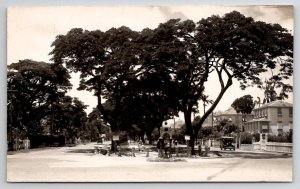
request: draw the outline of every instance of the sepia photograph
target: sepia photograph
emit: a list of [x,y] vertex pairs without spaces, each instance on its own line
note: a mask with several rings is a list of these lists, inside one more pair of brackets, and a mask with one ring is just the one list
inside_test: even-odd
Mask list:
[[7,182],[135,182],[141,183],[190,182],[204,183],[211,182],[293,182],[293,126],[294,6],[288,5],[198,5],[108,6],[13,6],[7,7],[7,137],[6,146]]

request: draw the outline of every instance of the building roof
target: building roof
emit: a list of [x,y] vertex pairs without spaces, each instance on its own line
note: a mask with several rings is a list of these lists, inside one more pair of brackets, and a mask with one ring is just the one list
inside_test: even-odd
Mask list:
[[257,119],[253,119],[246,122],[243,123],[246,123],[259,122],[268,122],[271,120],[269,119],[264,118],[261,118]]
[[[162,125],[163,128],[174,128],[174,121],[173,119],[169,119],[169,120],[164,121]],[[184,125],[184,121],[180,119],[177,119],[175,122],[175,128],[180,128]]]
[[263,105],[257,108],[254,109],[260,109],[268,107],[293,107],[293,104],[279,100],[278,101],[274,101],[267,104],[263,104]]
[[237,113],[235,109],[232,107],[228,108],[228,109],[224,111],[216,112],[215,116],[222,115],[234,115],[239,114],[241,113]]

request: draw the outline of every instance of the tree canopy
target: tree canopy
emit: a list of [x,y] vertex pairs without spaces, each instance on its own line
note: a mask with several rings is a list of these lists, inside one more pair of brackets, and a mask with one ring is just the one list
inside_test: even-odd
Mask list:
[[252,111],[255,105],[253,99],[254,98],[250,95],[245,95],[241,97],[234,100],[234,101],[231,105],[236,111],[238,113],[246,114],[250,114]]
[[[272,70],[280,70],[271,77],[280,85],[293,74],[293,37],[288,31],[277,24],[268,24],[243,15],[237,11],[233,11],[222,16],[213,16],[202,19],[196,23],[190,20],[171,19],[154,29],[147,28],[140,32],[133,31],[126,27],[112,28],[105,32],[99,30],[93,31],[85,31],[81,29],[72,29],[65,35],[59,35],[53,43],[52,59],[56,64],[63,65],[72,71],[79,72],[81,80],[79,89],[93,91],[99,100],[97,106],[106,121],[110,122],[113,132],[124,128],[123,120],[129,115],[125,112],[134,107],[142,112],[133,111],[131,113],[136,115],[141,122],[144,114],[150,117],[150,111],[155,112],[154,117],[166,117],[176,115],[178,111],[183,111],[185,115],[186,131],[191,137],[190,145],[193,146],[203,122],[219,103],[225,93],[235,80],[239,81],[241,90],[252,85],[262,87],[263,83],[260,74]],[[215,72],[219,80],[220,90],[216,98],[211,100],[211,105],[194,127],[191,123],[191,113],[196,109],[199,100],[206,100],[204,92],[207,87],[207,79]],[[103,99],[110,103],[110,109],[105,109]],[[156,103],[160,103],[161,108],[157,108]]]
[[67,90],[71,88],[71,85],[69,81],[70,76],[67,71],[63,66],[29,60],[20,60],[18,63],[14,63],[8,66],[7,80],[8,94],[8,103],[12,104],[8,108],[9,113],[13,107],[12,119],[8,121],[10,125],[13,119],[14,127],[22,130],[26,130],[34,132],[38,132],[36,129],[42,119],[51,112],[51,106],[58,101],[60,97],[64,96]]

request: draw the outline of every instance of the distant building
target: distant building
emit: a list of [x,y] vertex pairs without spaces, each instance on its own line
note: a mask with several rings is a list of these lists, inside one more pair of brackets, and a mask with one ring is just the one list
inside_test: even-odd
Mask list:
[[231,107],[224,111],[219,111],[209,115],[207,119],[204,121],[203,126],[204,127],[215,125],[216,125],[223,120],[227,120],[229,121],[240,128],[242,128],[244,122],[249,121],[247,120],[252,120],[254,116],[252,115],[254,114],[247,114],[237,113],[235,109]]
[[162,123],[162,127],[160,127],[160,132],[161,134],[165,132],[171,133],[171,135],[175,133],[181,129],[185,124],[183,120],[179,119],[175,120],[174,119],[170,119],[168,120],[167,120]]
[[270,133],[277,135],[288,131],[293,128],[293,104],[287,102],[281,101],[275,101],[270,103],[269,103],[256,108],[253,111],[254,117],[252,120],[248,121],[244,124],[244,130],[249,132]]
[[216,113],[214,112],[208,116],[205,120],[202,125],[202,127],[207,127],[215,125],[212,123],[214,123],[214,119],[213,115]]

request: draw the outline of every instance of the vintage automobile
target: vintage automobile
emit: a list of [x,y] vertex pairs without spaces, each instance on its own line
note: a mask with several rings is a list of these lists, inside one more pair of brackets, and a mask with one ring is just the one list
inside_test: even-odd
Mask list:
[[228,149],[231,150],[235,150],[235,146],[233,144],[234,138],[232,137],[223,136],[225,137],[221,137],[220,142],[220,148],[221,150],[225,149],[224,150]]

